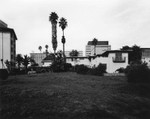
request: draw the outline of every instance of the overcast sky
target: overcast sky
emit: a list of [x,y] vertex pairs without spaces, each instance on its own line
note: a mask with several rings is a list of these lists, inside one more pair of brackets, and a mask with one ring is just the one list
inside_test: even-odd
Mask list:
[[[68,22],[68,26],[65,30],[66,44],[66,50],[70,50],[74,49],[81,50],[85,51],[85,47],[88,41],[93,40],[91,39],[96,38],[100,41],[108,41],[112,48],[113,49],[118,49],[125,45],[131,46],[135,44],[142,47],[150,47],[150,0],[0,0],[0,19],[6,23],[7,23],[9,27],[14,29],[18,38],[17,43],[17,53],[26,54],[33,52],[39,52],[38,48],[41,44],[43,52],[45,49],[45,44],[49,45],[49,51],[53,52],[51,41],[51,24],[49,21],[49,16],[51,12],[56,12],[60,18],[62,17],[66,18]],[[57,27],[58,31],[57,30],[58,50],[62,49],[61,39],[62,35],[62,31],[61,31],[60,27]]]

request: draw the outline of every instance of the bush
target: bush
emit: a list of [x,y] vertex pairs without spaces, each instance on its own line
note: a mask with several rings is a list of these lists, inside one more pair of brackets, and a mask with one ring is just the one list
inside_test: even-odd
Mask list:
[[87,66],[83,65],[76,65],[75,67],[75,71],[79,74],[86,74],[89,70],[89,68]]
[[117,71],[117,72],[121,73],[125,73],[125,68],[121,67],[115,71]]
[[51,71],[56,72],[63,72],[70,71],[72,67],[73,66],[69,63],[58,62],[54,61],[50,67]]
[[0,79],[5,80],[8,78],[8,73],[7,69],[0,69]]
[[106,65],[105,64],[101,64],[101,63],[95,68],[90,69],[88,73],[92,75],[104,76],[103,75],[105,72],[106,74]]
[[126,77],[127,75],[128,82],[135,82],[133,83],[144,82],[142,83],[146,82],[150,82],[150,70],[147,65],[148,64],[143,63],[139,64],[137,63],[132,63],[134,64],[130,64],[129,67],[128,65],[125,71]]

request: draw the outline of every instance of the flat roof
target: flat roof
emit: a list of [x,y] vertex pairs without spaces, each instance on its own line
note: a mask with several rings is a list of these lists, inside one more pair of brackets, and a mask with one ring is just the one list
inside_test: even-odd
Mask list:
[[[97,45],[109,45],[109,42],[107,41],[99,41],[98,40]],[[88,41],[88,44],[86,45],[93,45],[92,42],[93,41]]]
[[14,34],[15,40],[17,40],[17,37],[14,30],[15,29],[9,28],[0,27],[0,32],[9,32],[13,34]]
[[[109,53],[128,53],[132,51],[129,50],[112,50],[104,52],[101,56],[108,56]],[[96,55],[99,56],[101,55]]]

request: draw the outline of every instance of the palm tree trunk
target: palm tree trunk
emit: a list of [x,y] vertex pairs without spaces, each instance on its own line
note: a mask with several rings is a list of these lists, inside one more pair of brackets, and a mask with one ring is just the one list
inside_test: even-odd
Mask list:
[[96,55],[96,46],[94,46],[94,55]]
[[65,44],[63,42],[63,52],[64,62],[66,62],[65,53]]

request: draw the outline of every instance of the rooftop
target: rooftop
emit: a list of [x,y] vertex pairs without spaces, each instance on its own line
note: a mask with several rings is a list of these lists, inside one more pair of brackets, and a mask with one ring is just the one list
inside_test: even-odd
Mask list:
[[[109,42],[107,41],[99,41],[98,40],[97,45],[109,45]],[[93,41],[88,41],[88,44],[86,45],[93,45],[92,42]]]
[[17,40],[17,37],[15,33],[14,29],[5,27],[0,27],[0,32],[11,32],[9,33],[14,34],[15,40]]

